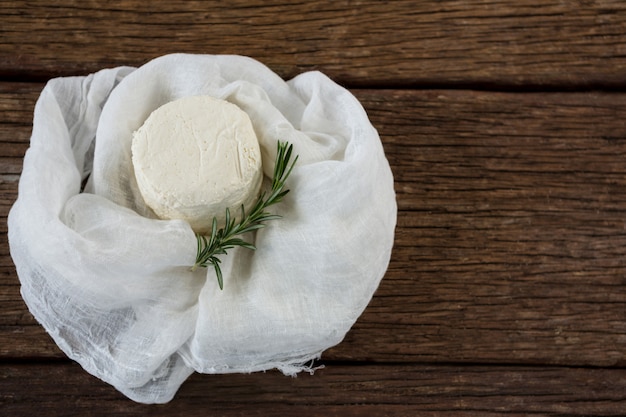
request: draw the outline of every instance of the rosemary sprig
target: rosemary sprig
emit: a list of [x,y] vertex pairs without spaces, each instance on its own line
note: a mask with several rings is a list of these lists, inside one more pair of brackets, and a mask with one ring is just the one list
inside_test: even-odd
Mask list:
[[297,160],[298,156],[290,163],[293,145],[277,141],[277,152],[270,193],[266,196],[266,192],[262,193],[250,212],[246,214],[243,204],[241,208],[241,219],[237,223],[226,207],[225,224],[223,228],[218,229],[217,219],[213,217],[211,235],[208,237],[197,233],[197,252],[196,261],[191,270],[195,270],[199,267],[207,267],[213,264],[220,289],[223,289],[223,278],[218,255],[227,255],[227,250],[238,246],[250,249],[256,250],[255,246],[236,236],[265,227],[263,222],[280,218],[281,216],[272,214],[266,211],[267,207],[279,203],[290,190],[284,190],[285,183]]

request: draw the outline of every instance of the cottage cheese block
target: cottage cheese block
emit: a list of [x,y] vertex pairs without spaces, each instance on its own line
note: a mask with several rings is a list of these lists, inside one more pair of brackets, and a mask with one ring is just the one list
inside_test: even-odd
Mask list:
[[219,224],[223,224],[227,207],[233,215],[240,216],[240,208],[242,204],[249,210],[258,198],[262,180],[261,154],[258,141],[248,115],[234,104],[208,96],[192,96],[172,101],[156,109],[134,134],[132,142],[132,159],[138,186],[144,201],[162,219],[180,219],[188,221],[195,232],[210,233],[213,216],[217,217]]

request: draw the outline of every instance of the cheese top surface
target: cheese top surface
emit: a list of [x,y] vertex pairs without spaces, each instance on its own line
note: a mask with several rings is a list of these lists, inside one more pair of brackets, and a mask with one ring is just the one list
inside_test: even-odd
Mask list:
[[242,203],[246,210],[251,209],[258,197],[263,176],[259,143],[248,115],[235,104],[208,96],[192,96],[170,102],[153,111],[141,127],[134,133],[132,143],[132,159],[138,186],[145,203],[162,219],[180,219],[188,221],[195,232],[210,233],[213,217],[217,217],[219,226],[223,225],[226,207],[230,210],[232,216],[240,217]]

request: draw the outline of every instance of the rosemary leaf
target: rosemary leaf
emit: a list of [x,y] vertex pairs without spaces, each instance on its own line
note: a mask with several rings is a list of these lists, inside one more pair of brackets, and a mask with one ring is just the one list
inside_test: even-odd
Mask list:
[[217,219],[213,217],[211,233],[209,238],[203,235],[196,234],[197,242],[197,250],[196,261],[191,270],[193,271],[200,267],[206,267],[213,265],[220,289],[223,289],[223,276],[220,265],[221,260],[216,255],[227,255],[227,250],[238,246],[252,250],[256,250],[255,246],[236,236],[266,227],[264,222],[282,217],[265,211],[269,206],[279,203],[289,191],[284,189],[287,178],[290,174],[298,158],[297,154],[290,163],[293,149],[293,145],[277,141],[277,154],[273,173],[272,184],[269,196],[266,197],[266,193],[262,193],[250,212],[246,214],[245,207],[241,205],[241,218],[237,224],[235,217],[231,217],[230,210],[226,208],[224,227],[218,229]]

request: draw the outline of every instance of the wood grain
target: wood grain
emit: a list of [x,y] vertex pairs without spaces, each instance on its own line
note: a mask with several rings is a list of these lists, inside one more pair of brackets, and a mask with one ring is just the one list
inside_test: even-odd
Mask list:
[[[623,158],[626,153],[626,95],[606,93],[543,93],[525,94],[438,90],[355,90],[381,136],[394,173],[400,210],[394,251],[389,270],[372,302],[342,344],[324,354],[327,360],[412,363],[506,363],[582,366],[623,366],[626,362],[626,260],[626,235],[624,218],[626,175]],[[0,243],[0,298],[4,307],[0,313],[0,356],[5,358],[64,357],[27,312],[20,297],[18,284],[4,237]],[[41,84],[0,83],[0,104],[15,109],[9,122],[0,124],[0,191],[4,194],[1,227],[6,230],[6,213],[16,194],[22,154],[26,148],[32,109]]]
[[176,52],[248,55],[264,62],[287,79],[305,70],[319,69],[342,83],[354,86],[449,86],[468,85],[495,88],[622,88],[626,66],[626,3],[620,0],[528,0],[514,1],[492,0],[405,1],[383,2],[375,0],[355,0],[297,2],[235,1],[226,3],[215,1],[187,1],[149,2],[127,0],[110,5],[95,1],[42,0],[25,2],[3,1],[0,5],[0,79],[46,79],[53,76],[82,74],[117,65],[140,65],[156,56]]
[[109,386],[85,373],[77,364],[60,363],[43,364],[0,365],[0,404],[7,416],[27,416],[36,402],[40,414],[52,417],[64,415],[115,416],[145,415],[158,416],[184,415],[188,417],[209,415],[220,416],[279,416],[303,414],[309,416],[495,416],[500,415],[585,416],[592,415],[617,416],[622,414],[626,404],[623,394],[626,389],[626,370],[545,368],[541,369],[509,366],[497,368],[477,366],[470,367],[409,365],[355,366],[332,364],[312,375],[301,375],[294,379],[275,372],[244,375],[193,375],[184,383],[175,400],[165,405],[149,406],[132,403]]

